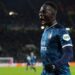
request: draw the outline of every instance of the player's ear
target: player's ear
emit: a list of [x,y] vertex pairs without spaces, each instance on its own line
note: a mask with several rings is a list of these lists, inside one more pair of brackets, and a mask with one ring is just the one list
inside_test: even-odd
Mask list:
[[52,16],[52,18],[56,18],[57,12],[58,11],[53,11],[52,14],[51,18]]
[[52,15],[56,16],[57,12],[58,11],[54,10],[52,11]]

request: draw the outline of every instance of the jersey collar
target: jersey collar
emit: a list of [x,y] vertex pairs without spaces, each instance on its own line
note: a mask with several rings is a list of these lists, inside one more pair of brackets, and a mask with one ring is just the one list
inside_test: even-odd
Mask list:
[[53,27],[58,24],[56,20],[55,20],[53,24],[54,25],[49,26],[51,27],[46,27],[46,29],[52,28]]

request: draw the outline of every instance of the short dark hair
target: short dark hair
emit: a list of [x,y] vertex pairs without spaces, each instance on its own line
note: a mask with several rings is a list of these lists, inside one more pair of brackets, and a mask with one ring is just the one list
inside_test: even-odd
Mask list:
[[45,5],[49,5],[50,6],[55,10],[57,10],[57,7],[55,3],[50,1],[47,1],[43,4]]

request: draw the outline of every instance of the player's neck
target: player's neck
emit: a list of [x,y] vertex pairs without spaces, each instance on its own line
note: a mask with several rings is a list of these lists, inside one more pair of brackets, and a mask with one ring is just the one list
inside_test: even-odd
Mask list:
[[56,25],[57,25],[57,21],[55,20],[51,22],[51,23],[46,26],[47,27],[52,27]]
[[56,25],[57,25],[57,21],[55,20],[54,20],[51,25],[50,27],[52,27]]

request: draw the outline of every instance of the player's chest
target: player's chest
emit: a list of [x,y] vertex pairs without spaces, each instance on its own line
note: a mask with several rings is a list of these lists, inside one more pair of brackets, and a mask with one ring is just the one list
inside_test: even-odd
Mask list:
[[50,41],[54,41],[57,35],[57,31],[53,30],[48,30],[50,31],[44,31],[43,36],[42,34],[41,45],[46,45],[50,43]]

